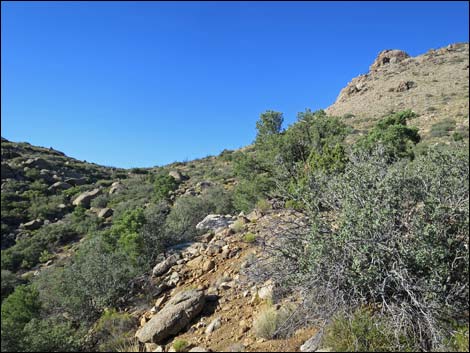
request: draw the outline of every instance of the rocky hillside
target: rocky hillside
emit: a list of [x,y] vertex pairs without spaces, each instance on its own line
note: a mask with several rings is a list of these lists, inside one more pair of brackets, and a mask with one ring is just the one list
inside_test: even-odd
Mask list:
[[[430,50],[425,54],[414,57],[410,57],[406,52],[399,50],[383,50],[369,68],[369,72],[353,79],[340,93],[335,103],[326,109],[327,114],[344,117],[345,121],[356,129],[362,131],[367,130],[379,118],[393,112],[410,109],[416,112],[419,116],[411,123],[419,128],[422,135],[425,139],[433,139],[448,136],[448,132],[458,132],[468,137],[469,121],[468,117],[469,101],[469,43],[459,43],[435,50]],[[443,130],[442,122],[448,122]]]
[[307,346],[301,347],[316,331],[315,327],[303,328],[290,338],[273,340],[262,338],[263,334],[269,333],[271,324],[266,316],[286,313],[301,298],[291,297],[275,302],[276,283],[271,279],[263,280],[249,276],[251,267],[263,260],[264,256],[263,247],[269,239],[273,226],[280,228],[292,225],[292,220],[302,221],[301,215],[289,210],[264,212],[254,211],[247,215],[241,214],[237,217],[229,217],[221,215],[208,215],[197,227],[208,231],[196,241],[177,248],[164,260],[156,265],[148,280],[153,288],[160,288],[155,294],[154,305],[144,312],[130,308],[132,315],[138,315],[140,326],[136,333],[137,338],[149,352],[175,351],[178,344],[184,344],[184,350],[192,352],[223,351],[307,351]]
[[[350,339],[357,327],[372,340],[378,339],[378,350],[406,350],[453,347],[448,338],[455,334],[444,327],[445,339],[436,343],[427,341],[436,331],[422,322],[438,322],[427,308],[456,313],[455,330],[469,325],[464,293],[468,298],[468,248],[468,182],[468,132],[468,44],[456,44],[413,58],[401,50],[383,50],[367,72],[351,81],[327,111],[299,113],[299,121],[282,131],[282,113],[269,111],[259,117],[257,141],[251,146],[191,161],[177,162],[161,167],[124,169],[101,166],[72,158],[57,150],[1,140],[2,342],[2,351],[144,351],[153,352],[260,351],[326,351],[333,346],[339,349],[369,351],[368,339]],[[349,307],[350,299],[369,309],[350,331],[358,305]],[[392,308],[404,320],[394,327],[385,309]],[[322,342],[324,325],[334,322],[329,341]],[[397,331],[383,335],[373,331],[385,323]],[[417,324],[414,333],[400,331]],[[335,313],[348,315],[343,322]],[[323,285],[316,298],[311,293]],[[397,280],[400,269],[407,275]],[[444,278],[456,280],[439,285]],[[394,256],[383,256],[383,248]],[[417,113],[399,112],[408,108]],[[316,309],[324,308],[325,317]],[[462,309],[467,319],[461,321]]]

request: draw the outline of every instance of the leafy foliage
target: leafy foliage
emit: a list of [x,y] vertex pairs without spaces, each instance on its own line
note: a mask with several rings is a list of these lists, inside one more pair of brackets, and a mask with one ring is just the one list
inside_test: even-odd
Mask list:
[[156,175],[154,183],[155,195],[155,199],[157,202],[162,200],[166,200],[169,198],[170,192],[176,190],[178,186],[178,182],[174,178],[167,174],[163,174]]
[[2,351],[22,351],[23,329],[30,320],[39,316],[41,305],[39,299],[39,293],[37,289],[32,286],[21,285],[16,288],[14,292],[3,301],[1,308],[1,345]]
[[381,144],[385,149],[385,151],[389,159],[394,160],[406,157],[412,158],[414,156],[412,147],[420,141],[420,136],[416,127],[407,127],[407,121],[415,117],[417,115],[413,112],[408,110],[392,114],[379,121],[373,129],[363,138],[357,144],[358,147],[370,152],[375,149],[378,144]]

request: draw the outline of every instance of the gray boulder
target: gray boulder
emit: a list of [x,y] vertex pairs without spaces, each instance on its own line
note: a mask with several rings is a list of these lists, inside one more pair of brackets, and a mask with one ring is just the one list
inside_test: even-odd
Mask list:
[[143,343],[152,342],[157,344],[162,342],[168,337],[176,335],[188,325],[203,309],[205,302],[205,298],[203,292],[194,290],[181,292],[176,295],[165,305],[163,309],[159,312],[141,328],[136,333],[136,338]]
[[26,223],[20,224],[20,228],[27,230],[35,230],[39,228],[43,225],[43,221],[40,219],[36,219]]
[[32,168],[43,169],[49,169],[50,167],[50,163],[43,159],[44,158],[31,158],[27,160],[23,163],[24,166]]
[[173,265],[175,265],[180,258],[180,254],[173,254],[161,262],[156,265],[153,269],[152,274],[157,277],[162,275],[168,271]]
[[73,186],[65,182],[57,181],[59,182],[56,182],[49,187],[48,190],[54,191],[61,190],[66,190],[72,187]]
[[73,200],[73,205],[77,206],[81,206],[89,209],[91,200],[98,196],[101,192],[101,191],[102,190],[97,188],[87,192],[81,193],[78,197]]
[[196,225],[196,229],[201,230],[216,230],[227,227],[234,222],[231,216],[219,215],[215,214],[211,214],[207,216],[204,219]]
[[98,212],[98,217],[103,218],[107,218],[113,215],[113,209],[107,207],[102,209]]
[[303,352],[313,352],[317,351],[320,345],[323,333],[323,329],[319,331],[309,339],[308,340],[304,342],[304,344],[300,346],[300,351]]
[[178,182],[182,182],[185,178],[179,171],[170,171],[169,173],[169,177],[170,176]]

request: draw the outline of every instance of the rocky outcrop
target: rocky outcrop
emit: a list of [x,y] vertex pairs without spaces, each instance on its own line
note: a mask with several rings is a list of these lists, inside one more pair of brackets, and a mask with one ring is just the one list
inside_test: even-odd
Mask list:
[[90,191],[82,193],[78,197],[73,200],[73,205],[82,207],[89,208],[91,200],[98,196],[101,192],[101,189],[97,188]]
[[38,158],[31,158],[23,162],[23,166],[32,168],[43,169],[48,169],[51,167],[50,163],[45,160],[42,158],[36,157]]
[[171,171],[169,172],[169,176],[170,176],[178,182],[178,183],[181,182],[186,179],[184,175],[181,172],[177,171]]
[[163,309],[154,316],[140,329],[136,332],[136,338],[143,343],[149,342],[160,343],[169,337],[177,334],[191,322],[203,309],[205,302],[205,297],[202,291],[190,290],[178,293],[165,305]]
[[370,67],[370,71],[373,71],[378,69],[385,65],[398,63],[404,60],[405,59],[410,57],[407,53],[401,50],[393,50],[387,49],[379,53],[379,54],[373,63]]
[[102,209],[97,214],[99,218],[107,218],[112,216],[113,214],[113,209],[107,207]]
[[196,225],[196,229],[201,230],[211,230],[215,231],[219,229],[228,227],[231,224],[235,221],[234,217],[233,217],[229,215],[223,215],[211,214],[207,216],[204,219]]
[[109,192],[109,194],[112,194],[117,193],[123,189],[124,189],[124,187],[121,183],[117,181],[112,183]]
[[73,186],[65,182],[57,181],[59,182],[56,182],[49,187],[48,190],[52,191],[65,190],[66,190],[72,187]]
[[43,225],[44,222],[40,219],[36,219],[26,223],[20,224],[20,228],[27,230],[35,230],[39,228]]
[[175,265],[180,258],[180,254],[173,254],[161,262],[159,263],[154,267],[152,272],[153,276],[160,276],[166,273],[171,267]]

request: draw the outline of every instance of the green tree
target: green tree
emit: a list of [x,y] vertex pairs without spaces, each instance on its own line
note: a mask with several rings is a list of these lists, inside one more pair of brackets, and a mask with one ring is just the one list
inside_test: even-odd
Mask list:
[[269,110],[261,114],[259,119],[256,124],[257,132],[255,143],[264,143],[272,136],[276,135],[280,133],[283,121],[283,114],[279,112]]
[[1,307],[1,351],[22,351],[23,328],[31,319],[39,317],[41,306],[39,299],[39,291],[33,286],[21,285],[16,287],[13,293],[4,300]]
[[156,176],[154,181],[155,199],[157,202],[163,200],[168,200],[170,192],[176,190],[178,186],[178,182],[172,177],[167,174],[161,173]]
[[356,147],[370,152],[376,148],[379,144],[383,146],[388,157],[392,161],[398,158],[414,158],[413,148],[420,140],[420,136],[416,127],[407,127],[407,121],[417,116],[416,114],[410,110],[400,112],[395,113],[379,121],[373,129],[365,136],[357,142]]
[[143,250],[144,242],[143,244],[143,239],[140,233],[142,228],[146,222],[144,211],[141,207],[136,209],[127,211],[118,219],[114,223],[110,230],[111,234],[117,241],[117,246],[133,260],[137,260],[138,256]]

